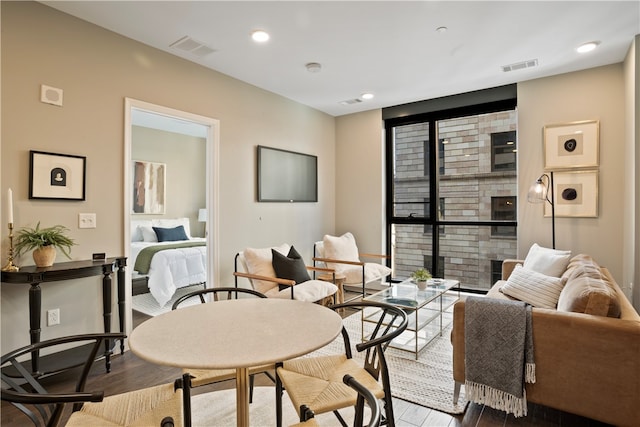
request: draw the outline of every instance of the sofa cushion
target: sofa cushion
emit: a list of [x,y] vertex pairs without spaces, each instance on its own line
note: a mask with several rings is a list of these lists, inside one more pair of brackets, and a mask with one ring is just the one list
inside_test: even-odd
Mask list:
[[564,273],[571,258],[571,251],[558,250],[542,247],[535,242],[531,247],[524,261],[524,268],[530,270],[546,275],[546,276],[559,277]]
[[620,305],[616,293],[605,280],[600,279],[587,276],[577,277],[567,282],[559,297],[557,311],[574,312],[601,316],[614,317],[620,317]]
[[529,270],[517,264],[507,281],[501,288],[501,292],[507,295],[530,304],[535,307],[553,309],[555,309],[561,292],[564,286],[565,280],[561,278],[548,276],[537,272]]

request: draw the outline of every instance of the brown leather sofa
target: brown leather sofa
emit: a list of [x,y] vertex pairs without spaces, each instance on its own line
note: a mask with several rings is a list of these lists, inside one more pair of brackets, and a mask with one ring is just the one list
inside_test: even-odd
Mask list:
[[[619,305],[619,318],[533,307],[532,313],[536,382],[525,386],[528,401],[618,426],[640,426],[640,317],[606,268],[600,267],[593,262]],[[451,338],[453,347],[453,374],[457,389],[465,380],[465,349],[464,330],[465,302],[463,298],[454,305],[454,320]],[[487,296],[497,298],[509,298],[499,290],[520,260],[504,260],[501,279],[493,286]],[[582,261],[591,257],[580,255],[571,260]],[[567,280],[563,293],[570,285]]]

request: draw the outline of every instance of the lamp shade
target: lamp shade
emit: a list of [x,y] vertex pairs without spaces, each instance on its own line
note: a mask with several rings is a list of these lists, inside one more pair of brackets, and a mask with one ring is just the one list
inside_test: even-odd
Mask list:
[[201,208],[200,210],[199,208],[198,221],[201,222],[206,222],[207,220],[207,209],[203,208]]
[[534,184],[532,184],[529,190],[527,198],[528,202],[533,203],[541,203],[547,200],[547,195],[548,187],[543,182],[542,177],[539,177]]

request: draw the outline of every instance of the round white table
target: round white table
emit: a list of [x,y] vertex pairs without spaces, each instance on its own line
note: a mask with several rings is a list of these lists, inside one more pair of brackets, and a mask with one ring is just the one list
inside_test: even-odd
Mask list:
[[296,300],[247,298],[195,305],[175,310],[147,320],[133,330],[129,338],[129,345],[134,354],[152,363],[183,368],[214,369],[236,368],[237,426],[249,426],[249,367],[279,362],[303,355],[322,347],[335,339],[341,331],[342,319],[336,312],[320,305]]

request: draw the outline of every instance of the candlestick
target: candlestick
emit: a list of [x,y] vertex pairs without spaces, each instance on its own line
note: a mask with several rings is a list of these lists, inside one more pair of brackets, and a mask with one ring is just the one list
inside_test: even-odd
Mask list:
[[13,245],[13,224],[11,221],[8,225],[9,229],[9,239],[10,243],[8,257],[8,261],[6,265],[2,269],[2,271],[15,272],[19,271],[19,267],[13,263],[13,254],[14,250]]
[[8,205],[7,211],[8,219],[8,223],[13,224],[13,203],[12,190],[10,187],[8,190]]

